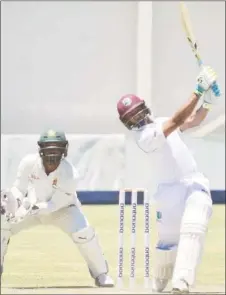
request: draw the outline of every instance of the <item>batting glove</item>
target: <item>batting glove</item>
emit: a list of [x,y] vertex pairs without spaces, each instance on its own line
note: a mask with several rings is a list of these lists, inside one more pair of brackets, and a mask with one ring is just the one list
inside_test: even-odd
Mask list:
[[219,87],[217,83],[212,87],[212,88],[205,92],[204,96],[203,97],[203,108],[209,109],[209,111],[212,107],[212,105],[216,105],[219,102],[220,96],[221,95]]
[[1,190],[1,215],[8,214],[15,214],[15,213],[19,207],[20,207],[21,203],[20,199],[18,199],[14,196],[10,190],[11,189],[4,189],[6,190]]
[[23,221],[23,220],[29,216],[34,215],[43,215],[48,213],[50,212],[46,212],[47,210],[48,204],[47,202],[39,203],[33,205],[28,201],[30,200],[27,200],[22,203],[22,204],[12,217],[10,219],[11,222],[16,223]]
[[196,80],[197,81],[195,93],[199,96],[200,96],[210,88],[213,90],[215,95],[218,96],[219,96],[219,87],[215,86],[216,84],[217,75],[215,71],[210,67],[208,66],[204,66],[198,76]]

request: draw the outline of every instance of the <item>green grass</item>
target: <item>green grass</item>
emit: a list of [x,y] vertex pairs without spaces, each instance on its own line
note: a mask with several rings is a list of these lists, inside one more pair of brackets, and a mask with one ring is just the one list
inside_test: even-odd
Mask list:
[[[2,287],[37,287],[68,286],[93,286],[93,281],[90,276],[85,263],[70,238],[55,227],[38,226],[30,230],[24,231],[12,238],[9,246],[8,253],[5,260],[5,270],[2,283]],[[198,273],[197,284],[216,285],[225,283],[225,205],[215,205],[207,236],[204,254],[201,266]],[[83,209],[91,224],[96,228],[107,259],[110,267],[110,272],[113,277],[116,278],[117,262],[118,230],[118,206],[84,206]],[[138,284],[143,284],[143,206],[139,206],[138,211],[137,259],[136,273]],[[126,213],[128,217],[125,230],[127,235],[125,243],[125,270],[126,282],[128,282],[129,264],[130,220],[130,207],[126,207]],[[152,247],[154,247],[156,239],[156,234],[154,225],[155,213],[152,209]]]

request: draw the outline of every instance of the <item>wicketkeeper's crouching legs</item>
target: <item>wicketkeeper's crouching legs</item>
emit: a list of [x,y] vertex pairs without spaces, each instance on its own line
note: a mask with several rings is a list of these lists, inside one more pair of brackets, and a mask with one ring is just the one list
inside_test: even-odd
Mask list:
[[72,234],[72,239],[76,244],[81,254],[85,260],[88,266],[91,275],[95,280],[95,284],[100,287],[113,287],[114,283],[112,279],[108,276],[108,266],[107,262],[104,257],[102,250],[98,241],[98,238],[93,228],[89,226],[82,230]]
[[4,257],[5,257],[7,250],[10,239],[11,233],[9,225],[4,215],[1,215],[1,275],[2,277],[3,269]]
[[95,280],[95,284],[100,287],[113,287],[114,283],[112,279],[108,274],[108,265],[103,254],[102,249],[99,243],[97,235],[94,230],[89,224],[81,209],[75,206],[70,206],[72,207],[62,209],[55,213],[52,218],[52,223],[59,227],[71,237],[73,241],[77,246],[79,251],[86,262],[89,269],[91,275]]
[[73,206],[66,208],[60,210],[47,216],[29,216],[19,223],[11,224],[6,220],[4,215],[1,215],[1,274],[2,274],[4,258],[7,251],[7,247],[11,236],[14,235],[24,229],[32,227],[39,224],[49,224],[54,225],[60,228],[72,238],[73,242],[77,245],[80,252],[87,264],[91,275],[95,280],[95,284],[100,287],[113,287],[114,283],[112,279],[108,274],[108,266],[103,254],[96,234],[93,228],[89,224],[81,209],[73,205]]
[[40,220],[36,217],[34,216],[30,216],[26,218],[22,221],[18,223],[11,223],[7,220],[5,215],[1,215],[1,275],[2,277],[3,269],[4,258],[7,252],[8,245],[11,237],[12,236],[16,234],[25,229],[41,224]]

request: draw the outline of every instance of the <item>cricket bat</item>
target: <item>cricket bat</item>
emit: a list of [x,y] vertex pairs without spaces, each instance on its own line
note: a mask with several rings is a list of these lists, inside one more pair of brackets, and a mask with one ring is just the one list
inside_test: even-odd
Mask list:
[[180,4],[180,8],[182,24],[186,35],[186,37],[198,63],[199,66],[201,67],[203,64],[203,62],[199,53],[198,49],[198,45],[195,38],[192,27],[188,9],[187,8],[184,2],[181,1]]

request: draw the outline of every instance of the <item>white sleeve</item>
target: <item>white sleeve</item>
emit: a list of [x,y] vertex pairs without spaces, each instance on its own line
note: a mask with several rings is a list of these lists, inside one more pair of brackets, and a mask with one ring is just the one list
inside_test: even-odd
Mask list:
[[31,164],[30,157],[26,156],[21,161],[18,168],[16,179],[11,189],[12,194],[17,198],[18,198],[21,200],[22,200],[27,192],[29,177],[29,175],[31,171]]
[[152,127],[147,125],[147,127],[140,131],[139,132],[136,141],[138,145],[143,151],[147,153],[152,152],[159,149],[165,142],[166,140],[166,138],[163,132],[161,123],[157,123],[159,124],[156,124]]

